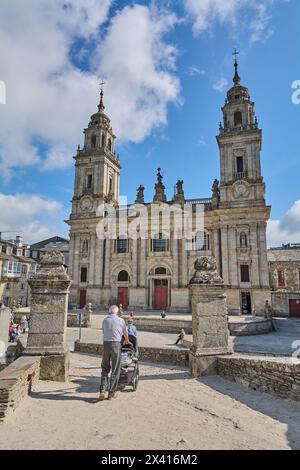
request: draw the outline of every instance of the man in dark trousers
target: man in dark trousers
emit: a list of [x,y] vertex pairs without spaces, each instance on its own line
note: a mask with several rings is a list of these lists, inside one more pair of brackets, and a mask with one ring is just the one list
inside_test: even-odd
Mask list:
[[[103,320],[103,345],[102,370],[100,389],[99,401],[105,400],[107,390],[108,392],[108,399],[115,398],[119,380],[121,365],[121,349],[122,335],[125,339],[124,343],[129,344],[128,334],[125,322],[118,314],[119,310],[118,306],[114,305],[109,308],[109,315]],[[111,373],[110,382],[108,377],[111,370]]]

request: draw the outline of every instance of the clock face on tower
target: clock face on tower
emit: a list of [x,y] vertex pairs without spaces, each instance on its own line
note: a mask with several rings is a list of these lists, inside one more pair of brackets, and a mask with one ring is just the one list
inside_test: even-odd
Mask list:
[[250,187],[248,182],[244,181],[237,181],[233,186],[233,195],[235,199],[246,199],[249,197],[250,193]]
[[80,204],[80,208],[84,211],[90,211],[92,209],[93,205],[93,203],[90,197],[85,197],[81,199]]

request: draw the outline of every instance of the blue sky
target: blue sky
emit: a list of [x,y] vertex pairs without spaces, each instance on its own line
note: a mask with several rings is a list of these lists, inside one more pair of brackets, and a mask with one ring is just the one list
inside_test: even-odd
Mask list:
[[[231,86],[233,74],[232,50],[237,47],[240,52],[239,64],[242,83],[249,88],[263,134],[262,170],[267,186],[267,203],[273,206],[268,236],[271,246],[287,241],[300,242],[300,197],[299,122],[300,106],[292,103],[292,83],[300,78],[299,1],[263,0],[228,0],[225,4],[219,0],[181,0],[169,2],[92,0],[78,2],[54,0],[51,8],[45,1],[29,0],[25,18],[20,17],[10,25],[18,7],[16,0],[5,0],[0,7],[0,79],[6,82],[8,104],[0,106],[1,129],[0,134],[0,230],[20,230],[30,242],[54,235],[67,235],[67,227],[63,222],[70,212],[74,173],[72,157],[78,144],[83,142],[82,131],[99,102],[97,88],[101,77],[106,78],[105,95],[106,112],[112,117],[112,124],[119,138],[118,145],[122,166],[121,193],[133,202],[139,183],[145,184],[147,199],[152,200],[157,166],[162,168],[169,199],[173,194],[173,187],[179,177],[183,179],[186,197],[210,197],[213,179],[219,176],[219,153],[215,138],[227,89]],[[61,14],[68,3],[68,17]]]

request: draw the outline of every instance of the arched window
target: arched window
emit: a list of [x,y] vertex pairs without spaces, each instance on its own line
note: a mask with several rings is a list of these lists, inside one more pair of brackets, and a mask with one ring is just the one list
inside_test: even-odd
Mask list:
[[246,233],[245,232],[241,232],[240,237],[240,247],[242,248],[246,248],[248,246],[248,242]]
[[205,232],[197,232],[194,238],[193,239],[193,249],[197,251],[205,251],[210,249],[210,243],[209,234],[204,231]]
[[242,113],[240,111],[236,111],[234,115],[234,126],[236,127],[240,125],[242,125]]
[[95,148],[97,143],[97,139],[96,135],[92,135],[91,140],[91,144],[93,148]]
[[89,249],[89,244],[88,240],[84,240],[82,244],[82,253],[88,253]]
[[120,271],[120,272],[118,276],[118,282],[128,282],[129,278],[128,272],[124,270]]
[[169,240],[164,234],[160,233],[161,234],[155,234],[152,240],[152,247],[151,247],[153,252],[165,252],[169,251]]
[[160,267],[155,269],[155,274],[158,275],[166,275],[167,273],[167,272],[166,268]]
[[119,237],[115,242],[115,252],[118,253],[127,253],[129,250],[129,241],[128,239]]

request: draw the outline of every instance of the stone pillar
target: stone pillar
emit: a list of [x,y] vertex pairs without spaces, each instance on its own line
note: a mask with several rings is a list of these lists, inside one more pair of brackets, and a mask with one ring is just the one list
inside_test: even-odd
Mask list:
[[1,308],[0,309],[0,364],[5,362],[6,358],[6,353],[8,345],[9,328],[11,317],[11,311],[9,308],[3,307]]
[[29,282],[31,289],[31,321],[27,344],[24,354],[28,355],[41,356],[40,378],[43,380],[62,381],[66,381],[68,377],[69,363],[69,354],[66,339],[67,313],[69,289],[71,284],[71,281],[63,264],[64,260],[63,255],[58,251],[51,251],[46,254],[42,261],[40,270],[35,274],[30,277]]
[[92,322],[92,312],[93,314],[92,308],[92,304],[90,303],[88,303],[85,307],[85,308],[84,327],[89,328],[91,328]]
[[228,343],[229,336],[227,314],[227,302],[223,279],[219,275],[217,271],[217,264],[215,258],[211,257],[201,257],[195,263],[195,273],[189,284],[191,294],[192,304],[193,345],[190,352],[189,358],[190,372],[195,377],[217,373],[217,355],[231,353]]

